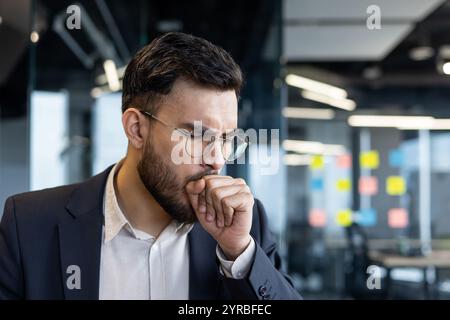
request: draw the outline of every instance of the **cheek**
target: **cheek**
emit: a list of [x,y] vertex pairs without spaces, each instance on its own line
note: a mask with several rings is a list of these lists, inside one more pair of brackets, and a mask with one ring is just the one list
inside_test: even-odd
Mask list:
[[[178,182],[185,182],[188,177],[198,173],[203,170],[201,165],[197,164],[176,164],[171,160],[172,154],[172,150],[179,142],[170,140],[170,136],[168,137],[162,137],[152,136],[150,141],[152,145],[154,151],[158,158],[163,162],[165,166],[170,168],[170,169],[177,178]],[[183,146],[184,149],[184,143]]]
[[165,136],[159,136],[155,134],[150,137],[150,141],[152,148],[158,157],[162,160],[167,164],[172,164],[172,161],[170,159],[173,146],[173,142],[171,141],[170,140],[170,135],[169,137]]

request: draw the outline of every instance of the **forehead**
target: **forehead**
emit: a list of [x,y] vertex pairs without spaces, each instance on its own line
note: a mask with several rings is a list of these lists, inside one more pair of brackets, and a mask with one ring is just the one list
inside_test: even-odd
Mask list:
[[224,91],[213,88],[203,87],[195,84],[189,81],[179,79],[175,82],[170,94],[164,97],[161,102],[162,106],[160,110],[159,115],[165,119],[169,119],[174,125],[184,123],[192,123],[195,121],[202,121],[202,126],[222,130],[237,127],[237,98],[234,90],[228,90]]

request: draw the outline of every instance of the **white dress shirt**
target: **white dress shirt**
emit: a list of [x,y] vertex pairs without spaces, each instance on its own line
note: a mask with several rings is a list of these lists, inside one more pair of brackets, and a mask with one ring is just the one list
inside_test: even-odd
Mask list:
[[[118,204],[114,186],[115,174],[120,162],[111,169],[105,189],[104,202],[104,213],[105,221],[103,231],[103,239],[101,249],[100,276],[99,299],[137,299],[160,299],[184,300],[189,298],[189,249],[188,235],[194,224],[180,224],[173,220],[161,233],[158,238],[132,227],[121,210]],[[252,264],[255,250],[255,244],[253,238],[245,251],[234,261],[227,261],[218,245],[215,252],[221,264],[221,272],[228,277],[238,279],[246,277]]]

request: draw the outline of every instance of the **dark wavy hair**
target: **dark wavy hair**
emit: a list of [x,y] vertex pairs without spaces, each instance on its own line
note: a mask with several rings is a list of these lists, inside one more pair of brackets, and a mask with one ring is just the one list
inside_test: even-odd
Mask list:
[[135,103],[141,106],[146,105],[148,110],[157,113],[157,100],[164,95],[169,94],[175,81],[181,77],[203,86],[223,90],[234,90],[238,98],[243,84],[243,76],[240,68],[235,62],[228,52],[206,40],[195,36],[177,32],[171,32],[160,36],[144,47],[135,55],[128,65],[123,79],[122,112]]

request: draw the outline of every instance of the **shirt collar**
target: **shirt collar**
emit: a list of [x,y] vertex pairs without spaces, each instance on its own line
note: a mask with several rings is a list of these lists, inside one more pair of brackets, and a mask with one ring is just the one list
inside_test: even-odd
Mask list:
[[[114,182],[115,176],[122,163],[122,161],[116,164],[109,173],[105,189],[104,204],[104,215],[105,219],[104,234],[104,242],[106,243],[115,238],[122,228],[126,229],[132,236],[138,239],[145,240],[151,239],[155,240],[155,238],[149,234],[133,228],[123,213],[119,206],[114,186]],[[162,240],[171,234],[186,233],[190,232],[194,224],[180,223],[173,219],[172,222],[166,227],[158,238],[158,239]]]

